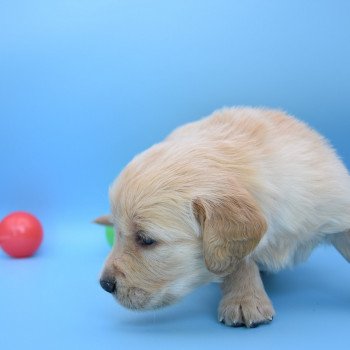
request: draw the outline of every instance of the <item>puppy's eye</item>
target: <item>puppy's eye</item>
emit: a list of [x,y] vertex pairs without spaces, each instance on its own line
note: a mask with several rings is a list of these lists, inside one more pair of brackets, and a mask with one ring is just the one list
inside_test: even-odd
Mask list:
[[141,246],[150,246],[155,244],[156,242],[155,240],[147,236],[143,231],[138,231],[136,235],[136,243]]

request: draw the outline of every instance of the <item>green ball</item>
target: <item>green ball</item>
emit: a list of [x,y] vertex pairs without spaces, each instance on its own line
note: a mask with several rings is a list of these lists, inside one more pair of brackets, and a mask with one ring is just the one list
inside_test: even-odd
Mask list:
[[106,226],[105,229],[105,234],[107,241],[111,247],[113,246],[115,239],[115,234],[114,227],[112,226]]

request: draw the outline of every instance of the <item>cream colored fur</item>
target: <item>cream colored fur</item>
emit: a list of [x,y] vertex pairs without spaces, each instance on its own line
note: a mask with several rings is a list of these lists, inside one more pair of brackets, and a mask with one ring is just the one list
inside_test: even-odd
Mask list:
[[[117,282],[116,297],[126,307],[137,309],[151,309],[172,303],[199,285],[213,281],[223,281],[223,299],[219,308],[219,320],[229,325],[245,325],[249,327],[271,321],[274,311],[263,287],[258,269],[277,271],[305,260],[317,244],[330,241],[349,261],[350,257],[350,175],[326,140],[303,123],[277,110],[246,108],[221,109],[203,120],[179,127],[164,140],[134,158],[117,178],[110,190],[112,214],[110,219],[116,227],[117,241],[106,262],[102,278]],[[141,246],[135,238],[139,231],[157,242],[149,246]]]

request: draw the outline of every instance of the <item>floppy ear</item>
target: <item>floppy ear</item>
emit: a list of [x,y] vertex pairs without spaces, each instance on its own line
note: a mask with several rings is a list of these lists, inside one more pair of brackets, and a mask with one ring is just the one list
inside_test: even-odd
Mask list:
[[111,215],[104,215],[99,217],[94,220],[94,223],[106,226],[113,226],[112,217]]
[[201,226],[202,231],[204,258],[208,270],[216,274],[224,276],[232,272],[239,261],[251,252],[257,245],[268,227],[262,212],[253,198],[248,192],[242,188],[235,188],[232,194],[228,188],[226,195],[215,195],[215,198],[198,198],[193,201],[193,205],[194,213]]

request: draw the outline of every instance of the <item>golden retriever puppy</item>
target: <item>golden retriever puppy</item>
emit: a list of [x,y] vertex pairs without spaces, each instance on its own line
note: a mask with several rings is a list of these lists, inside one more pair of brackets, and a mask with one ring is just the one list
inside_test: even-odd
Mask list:
[[218,319],[226,325],[252,327],[273,320],[274,309],[264,289],[259,270],[276,271],[305,260],[315,246],[323,242],[331,243],[346,259],[350,260],[350,175],[332,148],[324,138],[303,123],[277,110],[246,108],[229,108],[220,110],[208,117],[178,128],[163,141],[135,157],[125,168],[110,188],[111,215],[98,219],[100,223],[116,225],[116,243],[106,261],[100,280],[101,286],[126,307],[132,309],[152,309],[171,304],[199,285],[214,281],[222,282],[223,297],[218,310]]

